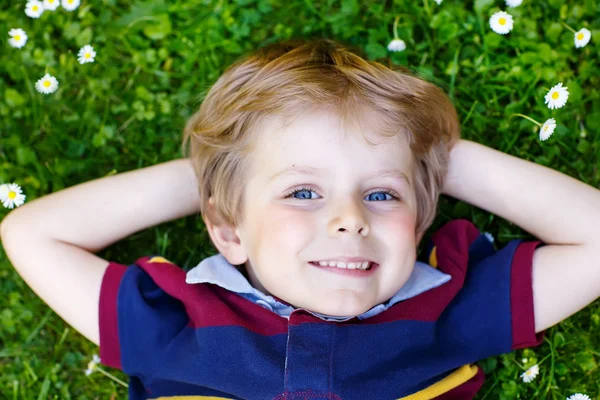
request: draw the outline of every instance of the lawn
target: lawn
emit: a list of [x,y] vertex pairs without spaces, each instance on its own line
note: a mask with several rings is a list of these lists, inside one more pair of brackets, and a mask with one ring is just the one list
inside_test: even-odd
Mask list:
[[[446,90],[459,112],[463,137],[562,172],[595,187],[600,187],[600,54],[600,3],[593,0],[567,1],[526,1],[512,9],[501,0],[445,1],[389,1],[327,0],[147,1],[85,0],[74,10],[47,10],[37,19],[25,14],[25,1],[5,2],[0,12],[0,31],[4,35],[0,55],[0,183],[17,183],[29,200],[90,180],[179,158],[181,134],[186,119],[197,109],[205,93],[225,68],[242,55],[263,45],[289,38],[329,37],[361,48],[366,58],[388,65],[402,65]],[[0,246],[0,399],[126,399],[127,389],[98,369],[88,376],[84,372],[98,348],[75,331],[42,302],[13,269]],[[481,361],[488,378],[477,399],[562,399],[579,392],[598,400],[600,393],[600,300],[547,331],[543,345]],[[159,254],[187,269],[215,252],[200,218],[192,216],[144,230],[97,253],[100,257],[128,264],[143,255]],[[438,216],[430,232],[454,218],[469,218],[481,230],[492,234],[498,249],[514,238],[531,239],[530,235],[514,225],[466,203],[442,195]],[[550,110],[543,100],[549,89],[561,82],[570,90],[565,106]],[[489,18],[502,9],[512,15],[515,27],[504,36],[491,30]],[[44,95],[35,89],[35,83],[47,73],[59,81],[58,91]],[[554,117],[557,124],[552,136],[540,141],[538,124],[514,114],[522,114],[540,123]],[[28,34],[27,44],[19,48],[8,45],[10,29],[21,28]],[[591,31],[591,41],[584,47],[575,47],[573,32],[585,27]],[[78,63],[78,50],[89,43],[97,54],[93,62]],[[525,384],[519,375],[537,363],[540,375]],[[395,36],[405,42],[405,51],[391,51],[386,47]],[[104,366],[101,370],[127,382],[122,372]],[[0,220],[10,211],[0,205]]]

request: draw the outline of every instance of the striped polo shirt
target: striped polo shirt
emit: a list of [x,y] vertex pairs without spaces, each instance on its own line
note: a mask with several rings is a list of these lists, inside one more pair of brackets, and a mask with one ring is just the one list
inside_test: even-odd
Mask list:
[[268,296],[252,287],[240,272],[219,255],[210,257],[188,272],[162,257],[155,255],[138,258],[131,266],[111,261],[103,278],[100,296],[100,355],[102,364],[120,369],[129,376],[129,399],[255,399],[259,400],[472,399],[483,383],[484,374],[476,362],[485,358],[541,344],[544,332],[536,334],[534,327],[532,281],[532,261],[534,249],[545,244],[540,241],[512,240],[499,251],[469,220],[457,219],[447,223],[425,240],[413,273],[401,290],[388,301],[354,317],[330,317],[292,306],[279,298]]

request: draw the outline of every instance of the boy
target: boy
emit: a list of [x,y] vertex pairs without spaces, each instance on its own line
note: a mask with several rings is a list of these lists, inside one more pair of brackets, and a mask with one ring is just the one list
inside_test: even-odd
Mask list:
[[[183,144],[191,143],[191,157],[80,184],[31,202],[10,213],[0,226],[4,248],[19,274],[61,317],[100,347],[101,363],[121,369],[130,376],[129,393],[132,399],[196,398],[225,399],[471,399],[483,384],[483,373],[475,361],[541,343],[545,329],[561,321],[595,300],[600,292],[599,248],[600,192],[566,175],[460,138],[456,111],[440,89],[415,77],[363,59],[330,39],[306,42],[295,41],[269,46],[231,66],[214,85],[197,113],[186,124]],[[196,213],[200,210],[217,253],[187,272],[159,256],[143,256],[130,265],[105,261],[92,254],[141,229]],[[468,220],[452,220],[430,236],[418,258],[415,251],[434,218],[439,193],[451,195],[507,219],[539,238],[534,241],[513,240],[497,252],[486,237]],[[555,296],[560,292],[576,292],[578,296]]]

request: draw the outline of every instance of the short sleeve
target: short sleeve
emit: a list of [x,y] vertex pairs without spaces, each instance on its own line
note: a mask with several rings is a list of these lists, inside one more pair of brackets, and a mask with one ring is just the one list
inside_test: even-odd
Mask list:
[[437,234],[437,256],[441,267],[445,263],[451,265],[462,271],[464,280],[461,287],[440,318],[447,339],[471,355],[474,361],[520,349],[539,345],[543,341],[544,331],[536,334],[533,301],[532,262],[535,249],[546,244],[539,240],[525,241],[519,239],[511,241],[497,251],[488,237],[480,232],[472,223],[466,220],[460,222],[446,227]]
[[160,365],[169,343],[187,324],[189,319],[182,303],[165,289],[175,285],[185,284],[183,271],[175,265],[152,261],[163,258],[142,257],[129,266],[111,262],[104,275],[101,288],[99,310],[100,338],[100,359],[103,364],[121,370],[131,376],[136,376],[142,379],[150,377]]
[[117,311],[117,297],[120,284],[127,268],[126,266],[115,262],[110,262],[105,272],[102,280],[99,303],[99,324],[100,338],[99,348],[101,363],[112,368],[122,369],[118,332]]
[[542,241],[520,241],[517,245],[513,256],[511,272],[511,311],[512,333],[512,350],[536,346],[542,343],[544,332],[535,333],[535,325],[533,295],[532,265],[533,255],[536,249],[545,245]]

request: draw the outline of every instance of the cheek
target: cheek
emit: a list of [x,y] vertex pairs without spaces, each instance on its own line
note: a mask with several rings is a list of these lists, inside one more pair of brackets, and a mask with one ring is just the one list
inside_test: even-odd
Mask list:
[[[313,220],[309,214],[289,208],[285,208],[274,206],[265,210],[263,219],[256,225],[259,227],[257,238],[260,238],[262,244],[269,244],[272,249],[290,247],[296,247],[304,242],[314,235],[314,228],[311,221]],[[272,245],[277,244],[277,246]]]
[[387,237],[392,238],[398,243],[402,243],[406,242],[408,236],[414,239],[415,231],[415,226],[416,226],[414,217],[409,213],[399,213],[394,215],[390,215],[386,218],[379,219],[376,223],[378,225],[377,229],[384,233]]

